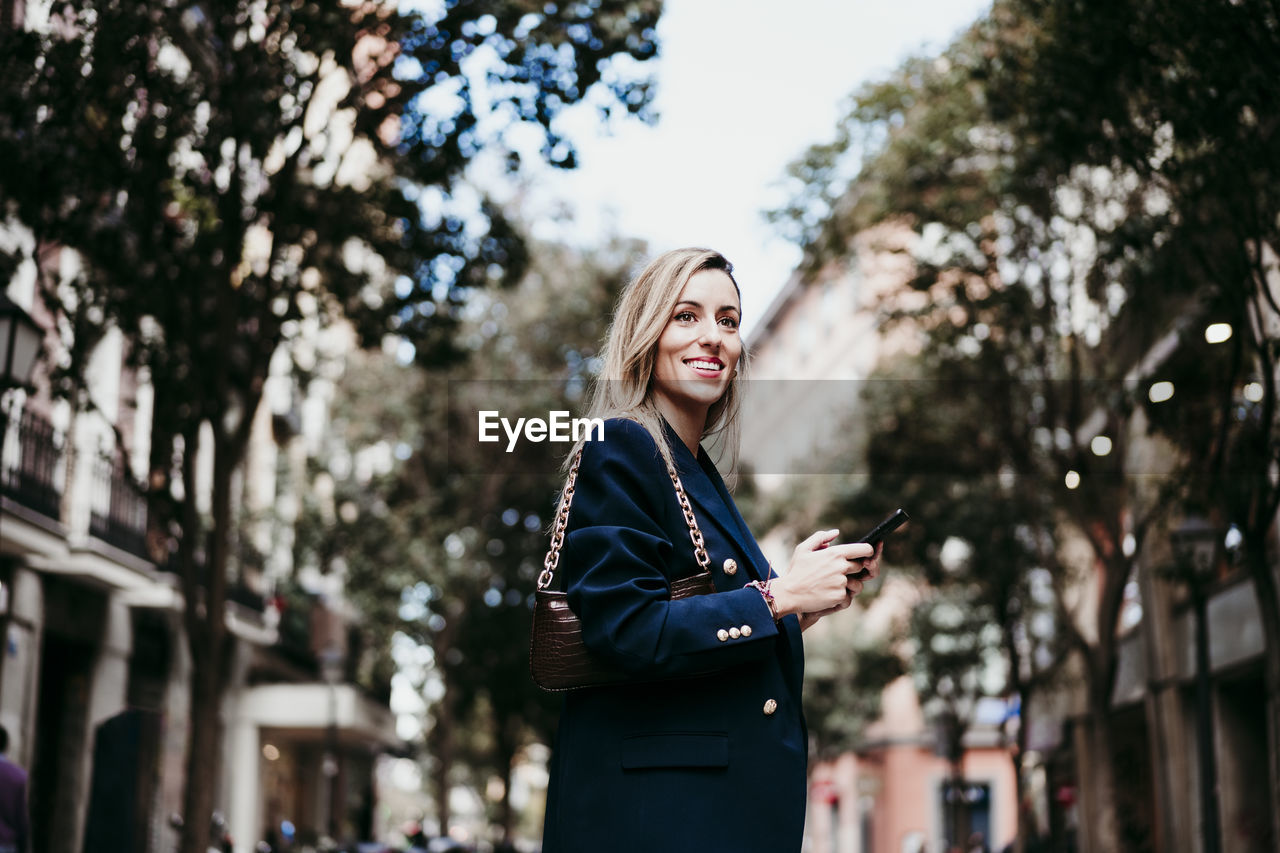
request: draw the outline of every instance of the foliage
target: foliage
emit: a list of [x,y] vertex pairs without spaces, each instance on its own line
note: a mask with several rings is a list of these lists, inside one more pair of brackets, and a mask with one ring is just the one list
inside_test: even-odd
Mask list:
[[[882,222],[913,230],[915,276],[881,305],[888,325],[913,329],[921,352],[884,369],[889,381],[866,400],[874,425],[868,448],[869,491],[844,496],[845,513],[864,514],[902,503],[917,521],[898,540],[939,589],[962,595],[999,625],[1010,692],[1025,693],[1062,658],[1065,640],[1082,655],[1097,755],[1108,755],[1106,717],[1116,670],[1116,639],[1123,594],[1145,535],[1161,510],[1161,495],[1133,487],[1146,485],[1131,443],[1145,387],[1128,376],[1175,319],[1181,302],[1156,299],[1170,270],[1159,250],[1174,224],[1166,195],[1121,161],[1046,171],[1046,140],[1023,133],[1031,106],[1018,98],[995,99],[993,77],[1006,72],[1024,84],[1039,72],[1036,50],[1019,53],[1016,73],[993,57],[1026,33],[997,9],[936,58],[910,60],[885,80],[864,88],[855,96],[843,135],[851,149],[838,154],[818,148],[809,159],[822,164],[852,158],[855,177],[838,191],[825,186],[787,210],[826,209],[804,247],[811,266],[838,263],[851,251],[854,235]],[[1096,577],[1097,603],[1075,613],[1067,590]],[[935,663],[961,677],[975,661],[941,656]],[[1086,560],[1070,559],[1075,542],[1086,543]],[[1111,783],[1106,777],[1094,781],[1104,802]],[[949,571],[947,551],[967,556]],[[1057,594],[1045,602],[1045,572]],[[1104,838],[1114,831],[1105,815],[1100,820]]]
[[401,617],[402,592],[422,580],[430,559],[419,533],[427,520],[424,507],[407,494],[400,482],[404,474],[395,465],[417,442],[416,416],[425,387],[422,372],[377,352],[354,352],[346,354],[332,409],[328,447],[309,462],[306,488],[294,526],[292,565],[295,579],[302,569],[314,569],[324,574],[341,574],[345,594],[360,617],[354,628],[360,638],[361,657],[352,668],[358,684],[380,695],[388,690],[396,668],[392,653],[394,638],[414,624]]
[[[511,769],[527,745],[551,741],[559,700],[535,689],[527,671],[532,590],[547,546],[546,529],[561,480],[553,448],[527,444],[511,455],[475,443],[476,409],[497,404],[505,416],[526,416],[568,406],[587,379],[613,302],[640,250],[637,246],[620,243],[586,254],[561,246],[533,244],[529,273],[511,290],[477,299],[459,332],[469,359],[446,370],[428,371],[381,356],[352,359],[341,385],[333,423],[337,441],[326,469],[346,471],[335,486],[334,511],[315,504],[302,528],[308,532],[297,562],[331,568],[340,557],[348,593],[368,617],[363,627],[385,649],[397,633],[430,652],[418,685],[431,699],[427,746],[442,824],[448,821],[446,794],[452,785],[467,784],[483,792],[494,775],[509,789]],[[371,454],[388,460],[387,470],[375,477],[359,476],[360,458]],[[511,814],[493,814],[495,824],[511,830]]]
[[[638,245],[622,242],[585,254],[564,247],[540,246],[528,276],[510,296],[494,297],[472,326],[472,354],[464,368],[450,372],[449,456],[435,482],[440,485],[435,526],[445,545],[444,563],[432,575],[432,584],[440,586],[442,603],[459,602],[462,606],[449,618],[455,630],[448,655],[437,658],[438,673],[447,689],[443,700],[457,720],[471,719],[476,710],[488,710],[482,719],[491,735],[493,748],[469,763],[498,776],[509,792],[511,770],[520,751],[531,742],[550,744],[560,702],[536,689],[528,674],[528,644],[533,590],[547,546],[547,530],[562,481],[555,447],[525,442],[510,454],[453,438],[475,435],[477,407],[485,401],[512,416],[538,415],[556,409],[573,408],[587,381],[609,320],[612,305],[643,250]],[[512,823],[509,800],[504,796],[496,823],[509,835]]]
[[[925,523],[910,526],[900,538],[939,588],[968,590],[1002,627],[1013,687],[1030,687],[1038,677],[1025,656],[1051,664],[1062,657],[1060,639],[1030,645],[1031,605],[1043,608],[1046,572],[1057,592],[1048,617],[1083,657],[1094,755],[1111,756],[1107,725],[1123,589],[1164,515],[1191,507],[1240,528],[1262,612],[1272,696],[1280,689],[1280,612],[1267,547],[1280,499],[1276,395],[1277,167],[1280,163],[1273,85],[1280,61],[1280,16],[1268,0],[1225,0],[1209,4],[1084,0],[1004,0],[940,56],[918,58],[856,93],[834,143],[816,146],[792,168],[795,200],[773,215],[802,241],[810,270],[843,263],[853,250],[853,236],[884,222],[915,232],[915,279],[883,304],[887,324],[914,329],[919,358],[885,367],[885,376],[917,376],[867,400],[876,425],[868,451],[871,489],[838,500],[860,519],[900,501]],[[1095,843],[1107,848],[1119,842],[1106,761],[1097,763]],[[1072,620],[1067,589],[1097,579],[1093,625]],[[1225,343],[1210,343],[1204,331],[1217,322],[1233,332]],[[1147,392],[1157,378],[1177,389],[1172,400]],[[969,556],[950,573],[943,559],[949,546]],[[1074,577],[1068,556],[1080,541],[1089,547]],[[1280,779],[1280,751],[1272,749],[1272,777]]]
[[[865,88],[856,101],[848,122],[872,127],[883,147],[867,153],[861,172],[823,227],[828,241],[808,245],[815,260],[877,221],[901,217],[917,229],[916,276],[906,291],[886,298],[886,321],[912,324],[924,346],[920,356],[885,366],[885,381],[869,383],[866,402],[873,425],[866,456],[871,488],[836,497],[837,513],[868,523],[886,506],[903,504],[919,519],[888,543],[939,585],[947,579],[940,556],[949,539],[972,551],[971,569],[993,599],[1013,608],[1017,581],[1038,564],[1062,571],[1054,559],[1054,532],[1064,516],[1108,554],[1120,554],[1126,532],[1123,481],[1123,426],[1131,408],[1125,385],[1113,378],[1111,332],[1118,321],[1115,309],[1074,287],[1074,277],[1103,260],[1076,244],[1098,247],[1110,234],[1096,220],[1102,201],[1085,204],[1068,220],[1061,196],[1013,181],[1009,168],[1016,143],[985,114],[982,93],[974,84],[984,54],[980,28],[935,61],[911,60],[887,81]],[[1090,440],[1099,433],[1111,439],[1110,456],[1094,455]],[[1079,489],[1064,485],[1069,470],[1080,476]]]
[[[993,113],[1010,116],[1020,134],[1043,153],[1023,167],[1046,176],[1087,168],[1126,169],[1159,194],[1168,210],[1152,237],[1156,245],[1150,285],[1167,298],[1181,296],[1189,314],[1172,357],[1160,367],[1179,391],[1173,403],[1147,405],[1154,430],[1184,451],[1181,500],[1239,526],[1255,562],[1265,562],[1266,537],[1280,503],[1276,378],[1276,247],[1280,245],[1280,145],[1276,144],[1280,119],[1270,82],[1280,70],[1280,16],[1274,3],[1252,0],[1196,6],[1130,0],[1117,4],[1080,3],[1011,1],[1002,14],[1025,22],[1000,42],[990,88]],[[1206,344],[1203,330],[1212,323],[1228,323],[1234,333],[1225,344]],[[1083,58],[1074,47],[1086,34],[1094,48]],[[1132,50],[1132,33],[1142,33],[1140,50]],[[1026,67],[1028,57],[1035,57],[1034,74]]]
[[1270,0],[1220,0],[1205,5],[1134,0],[1105,4],[1088,0],[1011,0],[996,9],[1007,25],[993,52],[989,90],[992,113],[1010,124],[1038,156],[1024,159],[1022,174],[1047,182],[1062,174],[1104,170],[1131,174],[1159,203],[1158,212],[1138,210],[1134,219],[1153,225],[1146,265],[1127,262],[1125,283],[1137,314],[1162,299],[1186,314],[1151,369],[1176,393],[1143,403],[1153,432],[1169,445],[1176,468],[1168,501],[1174,511],[1203,513],[1222,529],[1233,525],[1240,535],[1240,559],[1252,581],[1264,635],[1272,838],[1280,834],[1280,611],[1280,594],[1274,577],[1274,526],[1280,502],[1280,400],[1277,396],[1277,356],[1280,352],[1277,250],[1280,245],[1280,116],[1271,82],[1280,70],[1280,10]]
[[806,631],[805,644],[806,666],[804,693],[804,709],[816,758],[829,759],[862,744],[866,726],[881,714],[880,698],[885,686],[904,673],[905,669],[900,655],[885,638],[871,638],[857,631],[845,632],[833,630],[826,624]]
[[912,674],[917,693],[928,705],[931,700],[942,703],[946,714],[958,720],[962,727],[969,723],[967,716],[977,701],[988,693],[990,679],[984,677],[1001,669],[1000,629],[989,606],[982,601],[981,591],[973,586],[954,584],[915,606],[911,615],[911,633],[916,647],[912,659]]
[[[69,357],[60,367],[59,391],[91,403],[85,367],[96,343],[109,327],[123,331],[131,360],[155,387],[149,480],[157,558],[173,543],[184,581],[187,633],[194,666],[186,814],[210,813],[217,744],[215,711],[223,679],[224,606],[232,523],[231,478],[243,455],[272,358],[307,328],[345,315],[371,343],[389,330],[413,340],[423,364],[454,360],[460,310],[484,285],[517,279],[527,262],[522,242],[491,204],[468,205],[467,165],[486,151],[520,161],[507,136],[517,124],[536,129],[546,160],[571,167],[573,149],[554,129],[561,109],[588,99],[603,110],[645,114],[649,91],[636,66],[612,58],[646,59],[654,54],[658,1],[531,5],[521,2],[449,2],[432,18],[387,3],[279,2],[182,3],[54,2],[43,30],[0,32],[0,182],[5,218],[33,232],[35,259],[57,246],[75,250],[79,266],[67,277],[43,267],[42,294],[59,317]],[[196,505],[195,450],[203,444],[213,463],[211,512],[204,518]],[[182,849],[199,850],[199,821],[188,821]]]

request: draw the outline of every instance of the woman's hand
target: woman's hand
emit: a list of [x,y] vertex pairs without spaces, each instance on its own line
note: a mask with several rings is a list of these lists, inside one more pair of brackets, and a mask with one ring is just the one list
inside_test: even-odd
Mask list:
[[862,581],[846,577],[867,567],[875,577],[878,572],[877,551],[867,543],[830,544],[838,535],[838,530],[817,531],[796,546],[786,574],[772,581],[770,588],[779,617],[791,614],[823,614],[846,608],[862,587]]
[[799,617],[801,630],[805,630],[823,617],[846,609],[852,604],[854,597],[862,591],[866,581],[878,577],[879,571],[878,561],[883,547],[882,543],[876,546],[875,552],[871,557],[853,559],[850,564],[853,573],[864,570],[868,573],[862,578],[846,577],[846,593],[844,601],[839,604],[821,611],[800,613]]

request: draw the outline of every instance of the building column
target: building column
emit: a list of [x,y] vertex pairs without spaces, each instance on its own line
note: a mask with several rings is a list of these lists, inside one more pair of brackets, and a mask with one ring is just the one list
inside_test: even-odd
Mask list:
[[13,568],[9,592],[9,615],[2,653],[6,656],[0,686],[0,719],[10,735],[9,757],[23,768],[30,768],[34,758],[36,705],[38,694],[38,677],[40,665],[40,643],[44,622],[44,596],[40,576],[32,569],[20,565]]
[[1160,846],[1166,849],[1183,849],[1196,837],[1192,820],[1196,812],[1190,783],[1196,776],[1190,758],[1195,752],[1188,736],[1192,722],[1188,719],[1179,684],[1179,656],[1186,650],[1182,643],[1186,636],[1177,631],[1172,619],[1173,605],[1168,584],[1157,580],[1146,565],[1141,565],[1137,574],[1144,604],[1141,628],[1148,679],[1144,705],[1147,720],[1157,800],[1157,822]]
[[225,762],[231,784],[227,800],[227,820],[237,853],[252,853],[262,831],[262,807],[260,737],[258,726],[253,722],[237,716],[228,727],[226,734]]

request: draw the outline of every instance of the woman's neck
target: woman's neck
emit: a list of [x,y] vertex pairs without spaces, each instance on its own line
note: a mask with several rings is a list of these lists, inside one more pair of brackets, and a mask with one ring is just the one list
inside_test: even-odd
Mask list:
[[694,411],[687,408],[674,405],[671,401],[660,395],[655,395],[654,403],[659,412],[672,428],[692,454],[697,458],[700,441],[706,426],[707,410]]

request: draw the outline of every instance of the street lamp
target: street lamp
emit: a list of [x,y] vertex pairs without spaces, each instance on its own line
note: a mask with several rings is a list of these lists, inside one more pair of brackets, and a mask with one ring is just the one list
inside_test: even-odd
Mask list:
[[10,299],[4,292],[0,290],[0,392],[16,387],[29,387],[36,359],[43,336],[43,330],[28,313]]
[[338,838],[340,827],[337,813],[339,804],[338,790],[340,765],[340,757],[338,741],[338,705],[337,688],[342,676],[345,653],[338,645],[332,643],[320,652],[321,674],[328,687],[328,722],[326,730],[322,769],[328,789],[328,837],[334,840]]
[[1199,787],[1204,853],[1217,853],[1220,849],[1219,817],[1217,799],[1216,759],[1213,737],[1213,707],[1210,677],[1207,614],[1207,590],[1216,566],[1220,536],[1215,527],[1199,516],[1189,514],[1170,535],[1171,545],[1180,575],[1188,584],[1194,607],[1196,656],[1197,749],[1200,768]]
[[1180,569],[1187,573],[1192,579],[1201,582],[1211,580],[1218,554],[1219,532],[1212,524],[1199,515],[1190,514],[1170,534],[1172,548]]
[[936,725],[937,739],[935,753],[946,759],[949,766],[949,776],[944,788],[944,804],[950,845],[960,847],[969,833],[969,803],[967,795],[969,788],[964,776],[964,738],[972,719],[977,700],[978,688],[976,673],[971,670],[965,670],[958,675],[943,674],[935,686],[935,695],[926,701],[926,710]]

